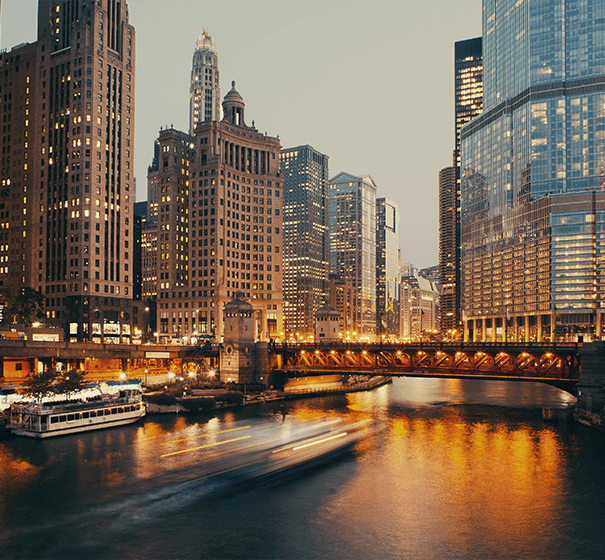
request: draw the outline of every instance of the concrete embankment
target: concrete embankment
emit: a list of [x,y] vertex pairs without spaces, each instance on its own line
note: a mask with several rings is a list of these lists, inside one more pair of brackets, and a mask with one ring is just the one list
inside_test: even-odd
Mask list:
[[576,406],[570,406],[565,408],[551,407],[544,407],[542,410],[542,416],[545,421],[553,421],[576,422],[589,426],[600,428],[602,429],[605,424],[604,419],[604,415],[590,412]]
[[[245,395],[242,404],[225,403],[217,404],[211,408],[200,409],[199,412],[237,406],[243,406],[253,404],[259,404],[271,401],[280,400],[287,400],[321,396],[344,393],[366,391],[371,390],[392,382],[392,377],[384,377],[375,377],[370,379],[366,382],[323,387],[319,386],[312,388],[289,391],[271,391],[260,393]],[[162,405],[150,402],[146,402],[147,414],[188,412],[187,400],[196,397],[184,397],[179,399],[176,404],[168,405]],[[220,392],[229,393],[226,391],[219,391],[213,390],[211,396],[220,400]],[[204,394],[204,391],[193,391],[198,396]]]

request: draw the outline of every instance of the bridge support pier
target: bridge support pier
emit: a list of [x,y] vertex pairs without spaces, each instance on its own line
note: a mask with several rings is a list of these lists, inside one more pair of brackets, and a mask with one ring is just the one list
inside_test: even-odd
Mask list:
[[581,372],[579,380],[577,384],[578,398],[577,405],[579,409],[598,414],[604,412],[605,402],[605,342],[601,341],[583,344],[580,352],[581,358]]

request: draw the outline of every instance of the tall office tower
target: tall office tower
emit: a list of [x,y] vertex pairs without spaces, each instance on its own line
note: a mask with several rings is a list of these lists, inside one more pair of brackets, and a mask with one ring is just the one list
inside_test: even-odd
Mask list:
[[[195,153],[195,137],[172,128],[162,128],[155,144],[154,159],[148,170],[148,209],[157,210],[155,218],[157,251],[156,256],[156,291],[158,301],[162,301],[167,309],[181,305],[182,310],[183,291],[189,288],[189,184],[190,170]],[[175,321],[175,335],[180,337],[182,333],[189,333],[189,312],[185,316],[181,311],[181,322]],[[161,311],[159,316],[167,322],[169,311]],[[148,254],[147,259],[153,258]]]
[[462,241],[463,309],[466,338],[489,340],[574,340],[601,336],[603,324],[605,199],[603,180],[605,149],[603,125],[605,101],[605,37],[604,0],[589,1],[483,0],[484,112],[462,129]]
[[[441,299],[441,328],[444,334],[459,336],[461,327],[460,298],[460,185],[460,132],[463,126],[481,113],[483,106],[483,80],[482,37],[455,42],[454,53],[454,74],[455,144],[452,168],[442,170],[439,175],[440,209],[440,228],[439,239]],[[453,170],[454,178],[450,176]]]
[[399,222],[398,205],[385,198],[377,198],[376,206],[376,310],[377,334],[384,336],[399,336],[399,247],[398,240]]
[[454,79],[455,83],[454,99],[455,105],[455,137],[454,166],[456,170],[456,178],[458,190],[460,186],[460,135],[462,127],[480,114],[483,109],[483,61],[482,36],[472,39],[456,42],[454,47],[455,69]]
[[[38,41],[3,55],[2,97],[5,111],[3,115],[3,145],[13,156],[5,155],[3,186],[19,197],[19,209],[13,201],[9,210],[11,223],[9,274],[22,284],[40,290],[46,297],[46,323],[62,327],[71,338],[129,341],[133,322],[132,297],[133,206],[134,92],[134,29],[128,23],[127,3],[113,0],[40,0],[38,12]],[[2,197],[6,207],[9,198]]]
[[374,337],[376,333],[376,186],[371,176],[357,177],[342,171],[330,180],[330,268],[332,273],[351,281],[356,293],[357,319],[356,331],[360,337]]
[[159,197],[157,252],[158,282],[158,335],[160,339],[183,337],[213,336],[220,340],[224,333],[224,304],[232,300],[238,291],[252,304],[254,311],[255,337],[262,340],[283,336],[282,257],[282,181],[279,166],[280,140],[258,132],[256,128],[245,124],[244,115],[245,104],[233,81],[231,90],[223,100],[223,121],[208,120],[200,122],[193,137],[173,129],[162,130],[148,178],[149,183]]
[[459,212],[457,207],[459,199],[457,195],[456,178],[456,167],[446,167],[439,172],[439,281],[441,288],[441,319],[440,330],[450,338],[456,338],[459,334],[459,279],[460,275],[459,266],[459,253],[458,236]]
[[34,197],[34,187],[37,183],[36,168],[37,157],[40,152],[40,136],[30,131],[35,130],[36,117],[39,111],[35,102],[37,89],[36,71],[37,59],[37,45],[33,43],[17,47],[10,52],[0,53],[0,109],[2,132],[0,139],[2,164],[0,170],[0,289],[10,292],[24,287],[37,288],[38,271],[34,266],[32,255],[34,250],[38,251],[38,241],[34,242],[37,226],[31,216]]
[[298,333],[307,336],[314,334],[316,312],[325,304],[328,292],[329,256],[329,219],[328,156],[321,154],[309,145],[281,150],[280,161],[283,178],[284,207],[283,224],[284,254],[283,283],[285,305],[284,314],[286,333]]
[[218,65],[218,56],[212,38],[208,33],[208,29],[204,29],[197,41],[193,57],[192,66],[190,92],[190,120],[189,133],[193,134],[199,123],[206,120],[220,121],[220,89]]

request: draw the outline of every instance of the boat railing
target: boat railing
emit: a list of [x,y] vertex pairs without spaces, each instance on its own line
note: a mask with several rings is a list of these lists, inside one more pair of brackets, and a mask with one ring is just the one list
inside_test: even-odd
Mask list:
[[13,404],[13,410],[16,412],[34,414],[44,414],[84,410],[116,405],[136,404],[141,400],[140,395],[136,396],[112,397],[105,396],[104,398],[82,401],[71,401],[60,403],[23,403]]

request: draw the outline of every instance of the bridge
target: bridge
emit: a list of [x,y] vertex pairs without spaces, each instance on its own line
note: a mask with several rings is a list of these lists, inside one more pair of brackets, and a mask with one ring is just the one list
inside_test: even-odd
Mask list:
[[[455,343],[359,344],[338,342],[327,344],[259,343],[256,354],[265,353],[265,358],[257,358],[256,377],[273,380],[272,385],[288,378],[341,374],[354,374],[500,380],[535,381],[551,384],[575,395],[577,382],[580,378],[582,345],[573,343]],[[192,367],[202,371],[211,367],[220,370],[223,345],[207,344],[203,347],[77,343],[54,343],[30,341],[1,340],[0,364],[5,381],[16,380],[40,369],[55,369],[59,361],[66,370],[75,369],[88,372],[91,379],[122,371],[133,377],[165,372],[174,364],[184,371]]]
[[321,344],[274,344],[270,349],[273,374],[280,372],[289,378],[340,373],[349,373],[375,375],[488,379],[494,380],[535,381],[551,384],[574,394],[576,385],[580,377],[580,355],[581,345],[574,343],[450,343],[444,342],[404,344],[355,344],[343,343]]

